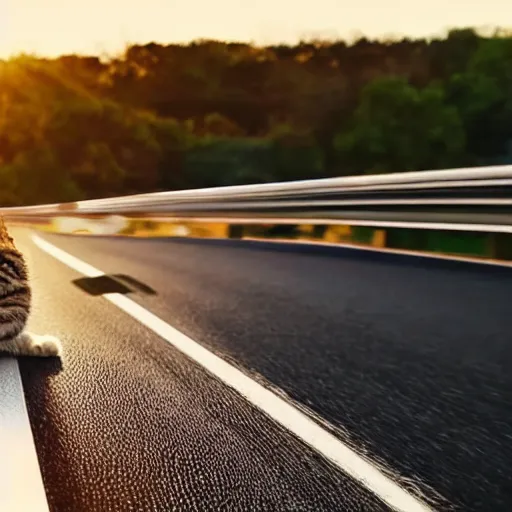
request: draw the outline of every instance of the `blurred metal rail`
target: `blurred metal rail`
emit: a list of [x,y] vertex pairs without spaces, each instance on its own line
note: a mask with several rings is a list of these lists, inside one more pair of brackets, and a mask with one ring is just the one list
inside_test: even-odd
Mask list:
[[0,208],[0,213],[9,220],[32,219],[62,216],[71,217],[117,215],[132,217],[151,217],[160,216],[191,221],[223,222],[256,224],[265,223],[350,224],[433,229],[468,230],[512,233],[512,166],[402,173],[229,187],[153,193],[68,203],[12,208]]

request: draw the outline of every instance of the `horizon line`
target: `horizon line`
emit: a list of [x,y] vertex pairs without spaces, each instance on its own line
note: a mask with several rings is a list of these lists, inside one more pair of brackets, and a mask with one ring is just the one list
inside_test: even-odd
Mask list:
[[153,44],[161,46],[189,46],[195,44],[208,42],[246,45],[261,49],[279,46],[297,47],[301,44],[316,43],[334,44],[338,42],[344,42],[348,47],[353,46],[359,41],[365,39],[370,42],[379,43],[393,43],[405,40],[414,41],[430,41],[447,38],[449,32],[460,30],[473,30],[481,37],[512,37],[512,25],[508,27],[496,25],[472,26],[461,25],[444,28],[428,34],[416,35],[396,32],[392,33],[383,33],[371,36],[357,30],[352,31],[344,36],[324,33],[305,33],[292,39],[282,40],[270,38],[258,41],[249,39],[245,40],[226,38],[197,37],[189,39],[162,41],[150,40],[144,41],[131,41],[127,38],[124,42],[112,45],[110,50],[106,50],[107,43],[96,43],[91,46],[98,46],[98,50],[73,50],[58,52],[39,52],[35,49],[22,49],[4,52],[0,51],[0,60],[4,61],[19,58],[25,56],[42,59],[56,59],[67,56],[88,57],[97,57],[101,59],[112,59],[124,55],[127,49],[136,46],[145,46]]

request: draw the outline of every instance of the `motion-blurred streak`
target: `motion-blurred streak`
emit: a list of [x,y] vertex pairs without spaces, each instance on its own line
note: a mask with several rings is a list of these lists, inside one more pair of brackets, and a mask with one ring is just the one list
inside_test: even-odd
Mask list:
[[211,208],[222,209],[228,207],[246,209],[253,203],[251,210],[265,207],[277,208],[290,205],[302,208],[314,206],[331,206],[348,201],[347,205],[367,205],[369,200],[374,200],[374,204],[378,204],[380,199],[387,200],[381,204],[389,206],[391,200],[401,200],[395,204],[404,204],[402,199],[417,200],[419,204],[433,204],[431,198],[458,199],[472,199],[467,204],[481,204],[484,198],[501,199],[500,205],[511,205],[502,201],[512,198],[512,166],[493,167],[389,174],[385,175],[348,177],[328,179],[217,188],[163,192],[59,204],[29,206],[0,209],[0,213],[10,216],[54,215],[64,212],[75,215],[110,213],[123,213],[161,210],[166,212],[193,209],[207,211]]
[[156,193],[69,203],[0,209],[8,221],[58,233],[113,236],[249,239],[312,243],[345,244],[389,250],[403,250],[502,261],[512,260],[512,166],[418,172],[294,182]]

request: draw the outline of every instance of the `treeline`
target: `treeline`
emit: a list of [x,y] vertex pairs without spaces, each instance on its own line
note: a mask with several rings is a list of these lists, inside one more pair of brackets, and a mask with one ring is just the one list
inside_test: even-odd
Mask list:
[[129,47],[121,57],[104,60],[94,57],[66,56],[54,60],[24,56],[0,63],[0,206],[84,199],[142,192],[360,174],[496,164],[512,162],[512,36],[502,32],[485,38],[471,29],[452,30],[445,39],[379,42],[362,39],[350,45],[342,41],[301,43],[295,46],[256,46],[200,40],[185,46],[152,44]]

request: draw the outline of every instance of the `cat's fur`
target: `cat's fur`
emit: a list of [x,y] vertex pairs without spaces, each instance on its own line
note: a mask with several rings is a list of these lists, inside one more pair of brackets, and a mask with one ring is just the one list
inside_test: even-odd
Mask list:
[[0,217],[0,353],[7,353],[24,356],[59,356],[61,352],[61,345],[59,340],[53,336],[32,334],[24,330],[30,312],[31,300],[31,290],[28,278],[27,268],[22,253],[15,247],[14,240],[10,237],[3,220]]

